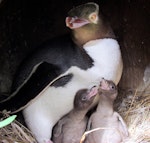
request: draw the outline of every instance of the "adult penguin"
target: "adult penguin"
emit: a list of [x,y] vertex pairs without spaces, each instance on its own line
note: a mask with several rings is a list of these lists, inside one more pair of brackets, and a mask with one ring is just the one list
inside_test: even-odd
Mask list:
[[[114,35],[109,25],[105,21],[99,12],[99,6],[94,3],[87,3],[72,9],[69,13],[69,17],[66,18],[66,25],[72,29],[72,38],[68,37],[69,36],[54,39],[49,41],[44,44],[27,58],[22,65],[17,75],[17,79],[14,85],[14,91],[11,97],[5,100],[6,102],[1,103],[5,108],[9,103],[10,107],[9,110],[18,109],[23,106],[23,114],[27,125],[33,133],[39,143],[50,142],[51,135],[52,129],[56,122],[64,115],[70,111],[73,107],[73,102],[75,94],[79,89],[85,88],[89,88],[89,87],[99,83],[102,77],[113,81],[117,84],[119,82],[122,72],[122,61],[119,44],[114,38]],[[51,82],[56,78],[58,79],[53,82]],[[97,101],[93,102],[96,103]]]

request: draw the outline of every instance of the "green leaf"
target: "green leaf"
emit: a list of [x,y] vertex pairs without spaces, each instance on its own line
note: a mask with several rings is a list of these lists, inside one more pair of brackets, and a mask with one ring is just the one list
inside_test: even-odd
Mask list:
[[0,121],[0,128],[4,127],[8,125],[12,122],[14,121],[17,116],[18,115],[13,115],[7,118],[2,121]]

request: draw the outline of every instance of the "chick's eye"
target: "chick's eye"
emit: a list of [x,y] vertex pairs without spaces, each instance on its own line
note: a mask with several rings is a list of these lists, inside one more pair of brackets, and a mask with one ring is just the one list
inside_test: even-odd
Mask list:
[[82,101],[85,101],[86,100],[86,96],[83,96],[82,99]]
[[113,85],[110,87],[113,91],[115,88],[115,86]]

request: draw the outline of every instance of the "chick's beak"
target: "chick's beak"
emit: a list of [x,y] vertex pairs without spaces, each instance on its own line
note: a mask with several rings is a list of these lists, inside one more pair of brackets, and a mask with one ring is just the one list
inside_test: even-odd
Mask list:
[[98,87],[97,86],[93,86],[88,92],[89,92],[88,95],[88,99],[89,99],[97,95],[98,91]]

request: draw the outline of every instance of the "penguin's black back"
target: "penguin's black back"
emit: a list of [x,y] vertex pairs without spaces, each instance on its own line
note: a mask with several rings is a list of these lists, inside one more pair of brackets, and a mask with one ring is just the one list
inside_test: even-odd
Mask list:
[[[28,102],[36,97],[50,82],[61,74],[68,70],[71,66],[76,66],[84,70],[89,69],[92,65],[93,61],[81,47],[78,47],[74,44],[69,35],[65,35],[60,37],[49,40],[40,45],[40,46],[28,56],[24,60],[20,66],[16,74],[16,77],[13,83],[13,89],[12,98],[7,101],[8,102],[0,103],[2,108],[5,108],[12,111],[18,109],[23,106],[27,104]],[[55,83],[51,85],[56,87],[65,85],[66,83],[70,81],[73,76],[74,75],[68,74],[70,75],[65,76],[60,79]],[[39,65],[34,72],[32,72],[33,68],[37,65]]]

